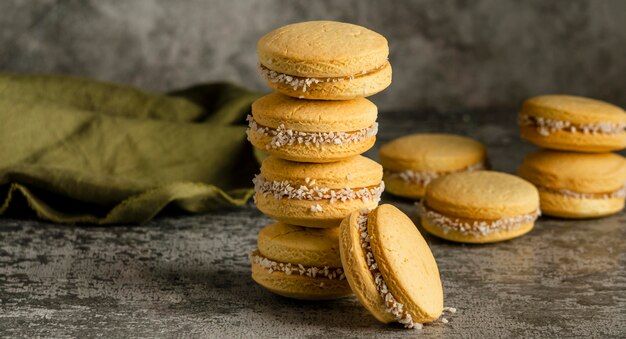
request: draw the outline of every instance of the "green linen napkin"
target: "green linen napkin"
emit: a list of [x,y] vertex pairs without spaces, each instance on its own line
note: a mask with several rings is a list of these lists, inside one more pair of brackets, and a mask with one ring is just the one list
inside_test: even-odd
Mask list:
[[0,74],[0,215],[24,214],[24,201],[40,218],[59,223],[90,223],[97,224],[138,223],[148,221],[169,204],[193,213],[204,212],[213,209],[244,204],[252,194],[251,179],[259,167],[245,136],[245,117],[258,94],[224,83],[201,85],[163,95],[150,94],[131,87],[61,76],[20,75]]

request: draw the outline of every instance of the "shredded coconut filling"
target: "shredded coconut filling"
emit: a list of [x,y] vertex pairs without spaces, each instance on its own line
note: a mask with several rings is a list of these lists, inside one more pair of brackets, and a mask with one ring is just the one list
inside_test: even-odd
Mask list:
[[537,186],[538,190],[556,194],[564,195],[565,196],[580,199],[602,199],[625,198],[626,196],[626,184],[618,190],[608,193],[590,193],[578,192],[565,189],[553,189],[541,186]]
[[413,322],[411,315],[404,309],[404,305],[396,300],[389,290],[378,267],[372,252],[367,227],[368,215],[368,211],[361,211],[357,219],[357,224],[356,226],[360,234],[361,245],[365,253],[365,257],[368,267],[374,278],[377,290],[384,302],[386,307],[386,311],[392,314],[399,323],[403,324],[405,328],[416,328],[420,329],[424,326],[422,324]]
[[392,171],[386,170],[385,173],[389,179],[393,179],[398,178],[408,183],[415,184],[420,184],[424,186],[428,185],[431,181],[441,176],[453,173],[469,171],[475,171],[487,169],[485,163],[477,163],[456,171],[440,172],[423,172],[410,170],[400,171]]
[[[352,189],[352,188],[331,189],[317,186],[315,179],[306,178],[305,183],[309,186],[302,185],[295,187],[287,181],[269,181],[259,174],[253,180],[256,193],[265,196],[270,195],[277,199],[287,198],[286,199],[308,200],[315,201],[329,199],[331,203],[339,201],[344,202],[348,200],[353,200],[360,199],[365,202],[373,201],[379,203],[381,195],[384,190],[384,182],[382,181],[378,186]],[[316,211],[321,211],[321,205],[318,210],[316,206]]]
[[250,129],[262,135],[273,137],[265,149],[277,149],[287,145],[299,144],[310,145],[314,145],[317,147],[324,147],[324,145],[339,145],[349,143],[357,143],[377,135],[378,129],[378,123],[375,122],[372,126],[352,132],[305,132],[288,129],[282,124],[275,129],[263,126],[258,124],[251,115],[248,115],[246,120],[248,121],[249,129],[247,130],[248,140]]
[[274,261],[262,256],[258,250],[250,252],[249,256],[252,263],[257,264],[268,270],[269,274],[275,271],[284,273],[288,275],[296,274],[313,278],[326,278],[330,280],[341,280],[346,279],[342,268],[335,268],[327,266],[321,267],[309,267],[299,264],[283,263]]
[[521,126],[527,126],[536,127],[538,133],[544,136],[547,136],[557,131],[564,131],[573,133],[594,134],[599,134],[612,135],[626,132],[626,123],[600,122],[593,124],[576,124],[566,121],[556,120],[522,114],[518,119],[518,124]]
[[509,231],[535,221],[541,214],[539,208],[534,212],[517,216],[495,220],[477,220],[469,222],[445,216],[425,206],[424,199],[419,203],[417,203],[420,215],[425,217],[431,225],[438,227],[446,234],[451,231],[459,232],[468,235],[482,236],[501,231]]
[[301,87],[302,92],[306,92],[307,87],[311,87],[311,85],[321,83],[331,83],[354,80],[355,78],[377,72],[386,66],[386,63],[370,71],[364,70],[359,74],[343,77],[331,77],[321,78],[317,77],[307,78],[280,73],[270,69],[259,63],[258,71],[263,78],[273,83],[283,83],[292,87],[294,91],[300,90]]

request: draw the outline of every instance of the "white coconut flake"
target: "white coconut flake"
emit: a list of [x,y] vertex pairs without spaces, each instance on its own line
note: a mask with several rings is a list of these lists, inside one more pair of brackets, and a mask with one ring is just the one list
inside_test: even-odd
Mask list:
[[455,231],[467,235],[484,236],[496,232],[513,230],[536,220],[541,214],[539,208],[534,212],[513,217],[505,218],[494,220],[478,220],[470,222],[448,217],[426,207],[423,200],[417,204],[420,215],[426,218],[431,225],[438,227],[446,234],[451,231]]
[[569,197],[579,199],[601,199],[626,198],[626,182],[621,188],[612,192],[608,193],[590,193],[578,192],[565,189],[553,189],[541,186],[537,186],[538,190],[550,193],[563,195]]
[[477,163],[456,171],[442,172],[412,171],[414,170],[396,171],[385,170],[386,177],[390,179],[394,179],[398,178],[408,183],[415,184],[419,184],[425,186],[429,184],[433,180],[441,176],[459,172],[484,170],[487,167],[485,163]]
[[[317,186],[315,179],[309,179],[304,181],[308,186],[302,185],[296,187],[287,181],[269,181],[259,174],[253,180],[255,188],[255,192],[264,196],[272,196],[277,199],[289,199],[319,201],[328,199],[332,203],[359,199],[365,202],[373,201],[378,203],[385,186],[383,180],[378,186],[359,188],[349,188],[333,189]],[[322,207],[318,205],[320,212]]]
[[312,205],[310,208],[311,212],[322,212],[323,210],[323,209],[320,204],[315,204],[317,205]]
[[[282,272],[288,275],[296,274],[313,278],[326,278],[330,280],[342,280],[346,278],[342,268],[335,268],[327,266],[321,267],[309,267],[299,264],[283,263],[274,261],[262,256],[258,250],[256,250],[249,253],[249,257],[252,263],[257,264],[268,270],[269,273],[276,272]],[[323,282],[322,284],[319,286],[323,286]]]
[[543,136],[547,136],[558,131],[563,131],[573,133],[612,135],[626,132],[626,123],[602,122],[591,124],[576,124],[566,121],[557,120],[523,114],[520,114],[518,118],[518,124],[521,126],[528,126],[535,127],[538,133]]
[[421,329],[423,325],[412,320],[412,316],[404,309],[404,305],[396,300],[395,298],[389,290],[379,269],[371,249],[370,240],[367,229],[368,213],[367,211],[361,211],[358,217],[356,226],[360,234],[361,245],[364,251],[367,265],[374,278],[376,284],[376,288],[378,292],[385,304],[387,312],[393,315],[398,322],[404,325],[405,328],[412,328]]
[[372,137],[378,133],[378,123],[375,122],[372,126],[351,132],[305,132],[288,129],[282,123],[275,129],[259,125],[250,114],[247,119],[249,127],[247,133],[249,139],[249,132],[252,130],[262,135],[273,137],[266,147],[268,149],[278,149],[285,146],[296,144],[312,145],[319,148],[325,145],[339,145],[353,143],[357,143]]
[[370,71],[364,71],[356,75],[341,77],[337,77],[319,78],[315,77],[309,78],[299,77],[277,72],[268,68],[260,64],[258,66],[258,71],[261,76],[268,81],[274,83],[282,83],[292,87],[294,91],[300,90],[304,92],[314,84],[323,83],[334,83],[342,81],[350,81],[358,77],[373,73],[385,67],[386,63]]

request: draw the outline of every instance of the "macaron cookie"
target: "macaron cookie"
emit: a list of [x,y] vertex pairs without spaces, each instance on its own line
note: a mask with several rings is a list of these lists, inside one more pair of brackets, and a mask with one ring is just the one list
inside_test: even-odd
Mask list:
[[252,115],[248,116],[249,127],[248,132],[248,139],[254,146],[282,159],[301,162],[332,162],[345,159],[361,154],[371,148],[375,144],[378,126],[376,122],[377,114],[377,107],[370,101],[364,98],[359,98],[343,101],[300,100],[276,93],[262,97],[252,104]]
[[421,328],[421,324],[433,322],[439,318],[443,310],[443,290],[437,264],[426,242],[409,217],[392,205],[384,204],[371,211],[357,211],[350,214],[340,225],[340,253],[346,277],[353,291],[363,306],[367,308],[374,317],[384,323],[398,322],[409,328]]
[[522,138],[541,147],[558,150],[585,152],[607,152],[626,148],[626,113],[622,108],[603,101],[581,97],[565,95],[544,95],[529,99],[524,102],[518,117]]
[[359,155],[345,160],[329,163],[303,163],[287,161],[273,156],[268,157],[262,162],[260,173],[254,178],[255,192],[254,198],[257,208],[266,215],[284,223],[303,226],[323,228],[339,226],[342,220],[353,211],[365,208],[371,209],[377,206],[384,188],[382,180],[382,166],[374,161]]
[[274,223],[263,228],[258,234],[258,248],[250,253],[252,268],[252,277],[255,282],[272,292],[290,298],[309,300],[334,299],[353,294],[343,272],[339,246],[339,228],[315,229],[279,223]]
[[395,139],[381,147],[379,152],[381,163],[384,169],[384,178],[387,192],[403,197],[416,199],[424,196],[426,187],[431,181],[441,176],[457,172],[483,170],[488,167],[487,155],[485,146],[477,141],[463,136],[447,134],[414,134]]
[[418,205],[422,225],[425,230],[436,236],[447,240],[466,243],[488,243],[506,240],[518,237],[532,230],[536,219],[540,216],[539,195],[537,189],[529,182],[513,175],[492,171],[476,171],[455,173],[436,179],[427,187],[425,197]]
[[624,207],[626,192],[626,159],[618,154],[610,153],[593,154],[589,153],[561,152],[548,150],[540,150],[528,155],[518,170],[518,174],[535,185],[539,191],[542,212],[547,215],[566,218],[589,218],[605,216],[620,212]]
[[268,33],[258,41],[257,50],[260,64],[259,73],[273,90],[292,97],[308,99],[333,100],[344,100],[360,97],[367,97],[383,90],[390,85],[392,74],[391,66],[387,59],[389,52],[387,40],[381,35],[358,25],[331,21],[309,21],[284,26]]

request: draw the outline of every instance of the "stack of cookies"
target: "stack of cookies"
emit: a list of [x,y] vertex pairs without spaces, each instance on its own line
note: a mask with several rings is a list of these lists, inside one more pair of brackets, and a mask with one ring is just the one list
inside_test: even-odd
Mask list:
[[263,228],[259,233],[257,250],[251,253],[252,278],[263,287],[277,294],[298,299],[330,299],[345,296],[352,293],[343,270],[340,252],[338,227],[343,219],[355,211],[376,208],[384,189],[382,165],[360,155],[375,144],[377,129],[377,107],[365,98],[385,89],[391,82],[391,66],[388,61],[388,47],[386,39],[379,34],[356,25],[326,21],[316,21],[288,25],[266,34],[258,41],[259,72],[273,90],[277,92],[261,98],[253,104],[249,121],[248,139],[257,148],[270,154],[262,163],[260,174],[255,177],[255,202],[259,210],[278,222]]
[[626,193],[626,159],[618,154],[609,152],[625,149],[626,145],[626,111],[616,106],[602,101],[581,97],[562,95],[545,95],[532,98],[524,102],[518,119],[521,130],[522,138],[544,148],[528,155],[518,171],[520,176],[536,185],[539,191],[542,212],[547,215],[568,218],[588,218],[606,216],[623,210]]

